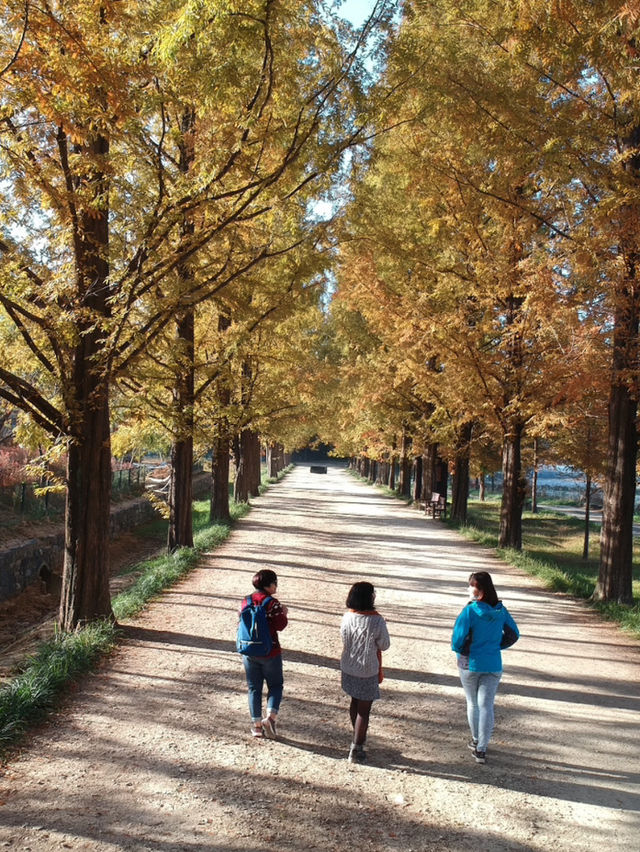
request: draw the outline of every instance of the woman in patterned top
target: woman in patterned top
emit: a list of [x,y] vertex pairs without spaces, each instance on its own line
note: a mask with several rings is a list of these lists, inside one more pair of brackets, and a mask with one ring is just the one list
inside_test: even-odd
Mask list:
[[372,703],[380,697],[379,683],[382,679],[381,652],[389,648],[390,640],[385,620],[374,608],[375,590],[371,583],[362,581],[354,584],[349,591],[346,602],[348,610],[343,617],[341,625],[343,648],[341,659],[341,671],[342,689],[351,697],[350,717],[354,732],[348,760],[353,763],[362,762],[367,758],[364,748]]

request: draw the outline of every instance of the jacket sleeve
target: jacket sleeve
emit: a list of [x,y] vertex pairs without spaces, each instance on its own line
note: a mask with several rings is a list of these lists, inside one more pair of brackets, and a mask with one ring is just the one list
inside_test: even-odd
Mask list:
[[516,623],[506,608],[504,608],[505,614],[505,620],[503,630],[503,635],[500,647],[503,650],[512,646],[518,639],[520,634]]
[[452,650],[459,654],[462,652],[463,647],[471,626],[470,617],[470,608],[466,606],[458,616],[454,625],[452,636],[451,645]]
[[276,631],[280,631],[284,630],[288,623],[288,619],[278,599],[272,598],[267,608],[267,616],[271,625]]
[[383,651],[387,650],[390,646],[390,638],[384,617],[380,621],[378,634],[376,638],[376,646],[378,650]]

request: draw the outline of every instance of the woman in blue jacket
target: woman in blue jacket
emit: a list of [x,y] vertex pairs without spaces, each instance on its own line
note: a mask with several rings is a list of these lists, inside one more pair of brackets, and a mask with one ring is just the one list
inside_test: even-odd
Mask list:
[[493,730],[494,720],[494,699],[502,673],[501,650],[513,644],[519,637],[517,625],[506,608],[498,599],[490,574],[484,571],[470,574],[468,589],[470,600],[456,620],[452,636],[452,649],[458,654],[458,668],[467,703],[467,716],[472,738],[469,747],[473,752],[476,762],[485,764],[487,747]]

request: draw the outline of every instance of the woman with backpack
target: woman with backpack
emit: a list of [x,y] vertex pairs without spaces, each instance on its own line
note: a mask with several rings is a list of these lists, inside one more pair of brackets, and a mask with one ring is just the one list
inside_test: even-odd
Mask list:
[[483,571],[470,574],[468,588],[469,602],[460,613],[455,623],[452,638],[452,648],[457,654],[459,674],[466,698],[468,723],[471,733],[471,740],[468,745],[477,763],[485,763],[487,747],[493,730],[495,696],[502,673],[501,649],[505,649],[517,641],[519,633],[516,623],[498,597],[490,574]]
[[348,758],[351,763],[361,763],[367,758],[364,748],[372,703],[380,697],[379,683],[382,679],[381,652],[390,647],[390,639],[385,620],[374,608],[375,598],[375,587],[369,582],[362,581],[354,583],[349,591],[346,602],[348,610],[343,617],[341,625],[343,648],[341,659],[341,681],[344,692],[351,697],[349,713],[353,731],[353,738]]
[[[265,735],[273,739],[277,739],[277,716],[283,692],[283,672],[281,651],[278,632],[284,630],[288,623],[287,608],[274,597],[278,582],[276,573],[268,569],[264,569],[257,572],[252,579],[252,585],[256,591],[243,599],[239,611],[238,650],[242,653],[248,690],[249,709],[252,721],[251,734],[257,738]],[[257,653],[251,654],[252,648],[248,643],[242,644],[241,631],[247,621],[245,617],[252,609],[254,617],[253,622],[259,632],[261,622],[259,609],[263,609],[266,616],[266,634],[253,637]],[[262,698],[263,686],[266,681],[267,687],[267,708],[266,717],[262,717]]]

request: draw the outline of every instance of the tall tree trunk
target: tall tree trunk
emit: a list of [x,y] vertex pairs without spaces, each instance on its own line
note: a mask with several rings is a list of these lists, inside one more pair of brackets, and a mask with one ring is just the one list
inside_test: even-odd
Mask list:
[[[223,413],[218,419],[216,426],[216,437],[214,441],[212,456],[212,476],[210,502],[210,522],[230,523],[231,519],[229,504],[230,442],[229,425],[226,410],[230,403],[231,394],[228,370],[218,376],[215,386],[218,401]],[[231,318],[225,310],[221,310],[218,317],[218,331],[223,334],[231,325]]]
[[414,470],[413,495],[413,499],[416,503],[421,501],[423,481],[423,456],[416,456],[414,460]]
[[248,430],[246,436],[244,437],[245,443],[244,455],[247,462],[248,490],[250,496],[256,497],[260,495],[261,473],[261,469],[260,462],[261,458],[260,437],[258,433],[252,430]]
[[[637,246],[640,227],[640,212],[637,205],[629,204],[621,209],[621,229],[620,252],[625,264],[625,278],[615,293],[611,388],[609,399],[609,423],[608,464],[604,495],[599,574],[594,594],[595,599],[631,604],[633,600],[632,585],[633,516],[635,503],[637,450],[638,360],[638,332],[640,320],[640,290],[637,279],[640,256]],[[640,181],[640,124],[632,127],[628,136],[621,141],[626,156],[622,161],[622,167],[639,185]]]
[[278,443],[272,443],[268,445],[268,459],[267,464],[269,477],[274,478],[284,469],[284,447]]
[[583,545],[583,559],[587,561],[589,554],[590,522],[590,505],[592,486],[592,481],[591,476],[587,473],[586,480],[585,496],[586,494],[585,511],[584,544]]
[[228,524],[231,520],[229,504],[230,443],[228,435],[225,433],[218,436],[214,442],[212,458],[212,476],[210,506],[210,519],[212,523],[218,522]]
[[[65,549],[59,622],[62,630],[71,631],[79,625],[101,617],[112,617],[109,586],[109,565],[108,561],[111,484],[111,461],[109,437],[109,410],[107,393],[101,378],[96,382],[91,375],[90,361],[79,358],[75,372],[85,417],[79,425],[84,435],[70,440],[67,463],[67,493],[65,517]],[[84,337],[81,346],[85,348],[88,342]]]
[[176,324],[177,328],[178,363],[180,367],[174,391],[174,427],[176,431],[171,451],[171,475],[169,493],[169,524],[167,544],[169,554],[181,547],[193,547],[192,508],[194,397],[194,333],[195,325],[194,312],[190,309],[182,314]]
[[608,466],[604,492],[603,519],[600,542],[600,562],[598,579],[594,595],[596,599],[628,604],[632,603],[632,556],[637,450],[637,430],[636,426],[637,402],[628,384],[628,377],[632,362],[637,370],[635,358],[636,337],[638,329],[638,311],[629,306],[626,315],[619,311],[616,320],[614,334],[614,376],[610,393],[609,416]]
[[[77,289],[89,316],[73,353],[71,382],[66,391],[69,395],[67,407],[70,417],[70,435],[67,466],[67,491],[65,515],[65,547],[59,621],[62,630],[71,631],[81,624],[100,617],[112,618],[109,587],[109,532],[111,485],[111,469],[108,367],[99,361],[105,333],[94,317],[110,317],[108,252],[109,240],[108,179],[102,172],[90,169],[85,178],[86,189],[97,203],[86,207],[79,215],[76,250]],[[88,148],[92,161],[97,156],[106,159],[109,153],[109,141],[99,136]]]
[[437,452],[438,447],[437,443],[431,443],[425,446],[422,457],[422,494],[425,501],[430,501],[432,493],[436,491],[436,474]]
[[481,473],[479,480],[479,498],[481,502],[484,502],[486,498],[486,483],[485,474]]
[[452,499],[451,518],[461,523],[466,523],[467,517],[469,482],[470,445],[474,423],[470,422],[462,425],[458,433],[455,450],[455,469],[452,486]]
[[234,491],[234,501],[237,503],[247,503],[249,498],[247,479],[245,471],[245,462],[243,456],[242,449],[241,433],[233,437],[233,450],[235,466]]
[[[195,312],[192,307],[179,312],[176,318],[177,368],[174,390],[173,410],[174,424],[174,439],[171,452],[171,475],[169,493],[169,525],[167,541],[168,552],[172,553],[180,547],[193,547],[192,515],[193,437],[195,394]],[[181,173],[188,174],[194,160],[193,137],[196,117],[194,108],[188,108],[183,111],[181,122],[180,157],[179,166]],[[186,217],[182,224],[182,241],[190,241],[195,231],[194,222]],[[177,274],[180,281],[189,282],[192,274],[187,261],[178,265]]]
[[531,510],[534,514],[538,512],[537,502],[538,480],[538,440],[536,437],[533,442],[533,470],[531,496]]
[[259,436],[251,430],[243,429],[237,442],[236,479],[235,477],[234,499],[238,502],[247,502],[250,496],[258,496],[260,480],[260,451]]
[[513,419],[503,439],[502,471],[503,475],[503,489],[500,520],[499,547],[521,550],[522,546],[522,513],[526,491],[526,482],[523,474],[521,462],[521,443],[524,426],[519,420]]
[[411,497],[411,467],[409,457],[409,452],[411,445],[411,438],[407,433],[406,428],[403,428],[401,443],[399,471],[399,485],[398,489],[401,496],[407,498]]

